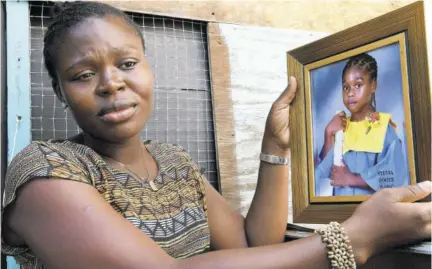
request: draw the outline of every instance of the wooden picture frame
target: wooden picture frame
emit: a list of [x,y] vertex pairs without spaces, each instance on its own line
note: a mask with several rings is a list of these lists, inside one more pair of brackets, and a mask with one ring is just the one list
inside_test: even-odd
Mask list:
[[[322,145],[322,143],[315,143],[316,138],[321,135],[317,130],[321,131],[327,123],[322,121],[322,112],[327,111],[327,120],[331,120],[333,116],[332,111],[329,111],[329,103],[323,102],[323,95],[330,96],[330,102],[334,104],[338,98],[337,108],[343,107],[339,89],[344,87],[339,82],[330,93],[327,83],[338,80],[331,73],[335,73],[333,70],[340,71],[349,58],[365,53],[377,62],[377,80],[378,88],[375,93],[377,102],[382,104],[378,109],[385,107],[385,111],[398,111],[398,115],[391,113],[393,128],[397,136],[407,138],[398,143],[396,150],[408,158],[401,158],[396,169],[379,171],[383,174],[378,177],[382,182],[381,186],[390,186],[389,181],[394,181],[393,171],[401,168],[409,174],[408,180],[398,183],[402,185],[415,184],[415,170],[410,101],[409,93],[407,59],[405,33],[399,33],[342,53],[308,64],[304,66],[306,103],[306,118],[309,119],[306,129],[308,134],[314,134],[307,140],[308,156],[314,156],[314,160],[319,159],[317,150],[321,149],[320,145],[314,150],[314,144]],[[316,175],[309,177],[309,194],[311,202],[358,202],[366,200],[370,195],[335,195],[330,193],[318,196]],[[308,175],[314,174],[317,164],[313,162],[308,162]],[[321,104],[321,113],[312,114],[318,104]],[[330,190],[335,189],[327,182],[331,180],[322,179]],[[312,74],[316,75],[315,81],[316,87],[312,87]],[[320,128],[316,128],[318,118],[321,118]],[[362,81],[356,82],[360,84],[354,86],[360,87]],[[384,80],[381,74],[384,67]],[[339,72],[335,75],[340,78]],[[320,96],[312,97],[318,93]],[[333,66],[332,72],[328,71]],[[366,70],[365,75],[369,76]],[[368,135],[364,136],[369,140]],[[392,157],[387,153],[388,158]],[[403,180],[404,177],[397,177]],[[373,155],[378,157],[378,153]]]
[[[316,187],[314,178],[316,150],[317,144],[313,150],[315,136],[325,134],[317,128],[314,132],[314,115],[315,111],[312,107],[319,98],[314,98],[315,91],[311,78],[316,71],[334,64],[339,64],[351,57],[365,52],[370,54],[393,44],[398,46],[400,69],[401,101],[403,105],[403,115],[405,126],[406,155],[407,171],[409,171],[409,181],[405,184],[413,184],[431,178],[431,97],[427,58],[424,9],[423,2],[419,1],[389,13],[288,52],[287,55],[288,73],[297,78],[298,86],[296,98],[290,113],[291,129],[293,213],[294,222],[301,223],[326,223],[330,221],[343,221],[351,215],[359,203],[368,199],[370,195],[317,196],[315,192]],[[378,70],[378,93],[380,79]],[[342,80],[342,71],[337,79]],[[379,71],[381,63],[377,59]],[[333,94],[329,91],[324,90],[326,94]]]

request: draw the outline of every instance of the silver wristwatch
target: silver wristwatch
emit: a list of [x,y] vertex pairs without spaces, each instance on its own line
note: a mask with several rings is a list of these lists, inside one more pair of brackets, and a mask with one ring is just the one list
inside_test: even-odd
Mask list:
[[282,165],[290,165],[290,158],[286,157],[283,157],[261,153],[260,156],[260,160],[271,164]]

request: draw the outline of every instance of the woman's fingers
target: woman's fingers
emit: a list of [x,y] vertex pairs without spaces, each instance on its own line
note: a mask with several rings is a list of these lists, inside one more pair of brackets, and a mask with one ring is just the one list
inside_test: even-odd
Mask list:
[[292,102],[295,96],[297,88],[297,84],[296,80],[292,75],[289,79],[289,83],[287,87],[278,98],[275,103],[278,105],[285,107],[290,105]]
[[420,207],[420,213],[419,218],[424,224],[424,228],[422,232],[424,233],[422,236],[431,238],[432,228],[432,203],[430,202],[426,203],[422,203],[412,204],[415,205],[419,205]]
[[423,182],[413,185],[405,186],[391,189],[390,195],[394,202],[414,202],[418,200],[422,199],[431,194],[432,190],[432,185],[431,181],[423,181]]
[[410,203],[396,204],[399,206],[399,210],[410,213],[412,225],[416,227],[417,232],[419,232],[419,236],[424,237],[430,237],[432,232],[431,230],[432,214],[432,202],[420,202],[418,203]]
[[[394,188],[382,189],[365,202],[358,206],[352,217],[347,221],[348,229],[355,230],[351,234],[353,245],[357,244],[359,249],[363,248],[371,254],[365,256],[366,258],[388,248],[409,243],[426,238],[430,238],[431,234],[432,206],[431,202],[425,203],[411,203],[429,195],[432,191],[432,184],[429,180],[415,185]],[[386,218],[385,223],[378,221],[381,218]]]

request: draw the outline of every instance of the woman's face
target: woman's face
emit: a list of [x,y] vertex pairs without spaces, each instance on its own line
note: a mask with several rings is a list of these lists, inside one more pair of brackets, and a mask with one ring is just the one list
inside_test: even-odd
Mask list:
[[343,100],[344,104],[349,111],[353,114],[366,114],[363,116],[367,116],[371,109],[370,107],[372,95],[376,90],[377,85],[376,80],[371,80],[368,72],[363,68],[351,67],[346,71],[342,82]]
[[57,72],[58,85],[55,89],[58,96],[68,104],[79,126],[88,134],[106,141],[120,141],[139,134],[152,111],[153,103],[153,76],[144,54],[144,49],[140,38],[132,27],[122,19],[114,16],[108,16],[101,18],[91,18],[73,27],[57,42],[54,62]]

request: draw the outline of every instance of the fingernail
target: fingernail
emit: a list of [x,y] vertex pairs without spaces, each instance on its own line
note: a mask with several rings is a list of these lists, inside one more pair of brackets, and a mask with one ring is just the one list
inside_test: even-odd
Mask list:
[[418,186],[424,190],[430,192],[432,189],[432,182],[430,181],[425,181],[418,183]]

